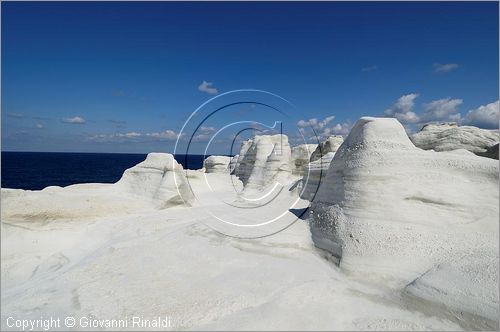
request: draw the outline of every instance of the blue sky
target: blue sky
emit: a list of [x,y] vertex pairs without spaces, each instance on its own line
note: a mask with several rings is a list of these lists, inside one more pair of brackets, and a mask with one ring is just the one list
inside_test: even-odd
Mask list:
[[[218,94],[237,89],[248,88],[269,91],[285,98],[296,106],[287,122],[302,127],[312,126],[320,137],[347,133],[351,125],[362,115],[397,117],[409,130],[415,130],[426,121],[451,121],[498,129],[498,2],[344,3],[323,2],[313,3],[206,3],[128,2],[46,3],[2,2],[2,151],[43,151],[128,152],[173,151],[176,136],[187,118],[199,105]],[[221,116],[202,128],[207,137],[226,124],[227,118]],[[267,112],[249,110],[245,119],[259,120]],[[204,145],[202,138],[192,153],[200,152]],[[219,152],[216,147],[213,153],[223,153],[226,149],[221,142]]]

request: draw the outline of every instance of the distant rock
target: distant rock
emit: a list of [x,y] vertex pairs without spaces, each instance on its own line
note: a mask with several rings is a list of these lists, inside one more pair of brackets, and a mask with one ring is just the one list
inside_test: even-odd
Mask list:
[[477,155],[494,159],[499,159],[499,145],[498,143],[495,145],[491,146],[488,148],[487,148],[485,152],[478,152]]
[[287,135],[256,135],[253,139],[243,142],[240,151],[237,165],[233,173],[244,183],[245,188],[262,188],[275,182],[286,183],[292,172],[291,161],[291,150]]
[[229,168],[230,174],[233,174],[238,164],[239,155],[235,155],[235,156],[231,158],[231,160],[229,164]]
[[125,171],[122,177],[115,185],[117,188],[145,199],[151,200],[157,208],[166,208],[177,205],[185,204],[189,204],[193,201],[193,196],[188,184],[182,167],[171,154],[163,153],[148,153],[146,160]]
[[[339,260],[341,269],[349,272],[351,276],[367,279],[402,290],[409,284],[414,284],[407,291],[423,301],[445,304],[454,314],[480,316],[498,322],[498,273],[491,273],[492,269],[498,271],[499,211],[499,161],[477,156],[470,153],[425,151],[414,146],[407,136],[403,127],[396,119],[363,117],[357,122],[341,147],[335,154],[327,174],[310,209],[310,221],[312,236],[316,246],[329,251]],[[471,255],[479,259],[488,258],[487,263],[473,263],[474,258],[462,259]],[[489,291],[491,296],[481,297]]]
[[204,160],[204,164],[205,172],[208,173],[229,173],[229,165],[231,161],[232,158],[227,156],[209,156]]
[[312,154],[310,158],[311,163],[312,162],[319,159],[323,156],[330,152],[336,152],[337,150],[343,142],[343,137],[341,136],[335,135],[334,136],[330,136],[327,140],[319,144],[315,150]]
[[292,173],[295,174],[303,175],[305,168],[309,163],[310,157],[317,147],[317,144],[302,144],[291,148],[292,169]]
[[425,150],[448,151],[459,149],[465,149],[477,154],[486,152],[492,146],[499,143],[499,135],[498,131],[482,129],[471,126],[459,126],[455,123],[442,123],[440,124],[428,124],[424,125],[420,132],[410,136],[411,141],[418,147]]
[[253,139],[248,139],[250,140],[243,141],[241,145],[239,154],[236,162],[233,162],[234,167],[233,174],[240,178],[240,180],[245,179],[247,180],[253,166],[253,162],[251,158],[244,158],[248,150],[253,144]]
[[309,163],[306,167],[303,177],[302,182],[302,189],[300,195],[301,198],[306,200],[313,201],[315,196],[318,191],[322,181],[326,176],[331,162],[335,155],[335,152],[329,152],[321,158]]

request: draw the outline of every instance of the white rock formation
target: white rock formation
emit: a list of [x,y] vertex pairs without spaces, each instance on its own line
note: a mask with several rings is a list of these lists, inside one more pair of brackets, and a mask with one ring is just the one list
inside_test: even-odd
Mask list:
[[409,137],[416,146],[425,150],[446,151],[461,149],[465,149],[474,153],[479,153],[486,152],[487,149],[499,142],[499,135],[498,131],[482,129],[471,126],[459,126],[455,123],[443,123],[439,124],[430,124],[424,125],[420,132]]
[[292,169],[292,173],[295,174],[303,175],[306,167],[309,163],[310,157],[317,147],[317,144],[302,144],[291,148]]
[[331,162],[334,157],[335,152],[329,152],[320,158],[310,163],[306,167],[302,180],[302,189],[300,193],[300,197],[307,200],[312,201],[317,193],[321,184],[322,179],[326,178],[327,173]]
[[205,172],[208,173],[229,173],[230,169],[229,170],[229,165],[232,159],[231,157],[225,156],[209,156],[204,160],[204,164]]
[[233,174],[240,178],[240,180],[244,178],[244,179],[248,179],[249,174],[251,170],[253,163],[251,159],[245,157],[247,152],[253,144],[253,139],[248,139],[250,140],[243,141],[241,145],[240,150],[237,161],[234,164],[235,167],[232,174]]
[[118,188],[141,198],[151,200],[157,208],[167,208],[172,206],[191,203],[193,199],[192,193],[187,183],[185,175],[183,171],[182,165],[178,164],[174,157],[170,154],[164,153],[148,153],[146,160],[125,171],[121,179],[114,185]]
[[238,164],[239,156],[240,155],[235,155],[235,156],[231,158],[231,160],[229,164],[229,168],[230,174],[233,174]]
[[[402,125],[395,119],[364,117],[358,121],[332,161],[325,182],[321,186],[311,208],[311,232],[316,245],[329,251],[340,260],[340,267],[352,275],[401,289],[410,283],[409,292],[420,299],[443,304],[455,313],[464,313],[489,319],[498,327],[498,272],[492,274],[491,269],[498,271],[499,209],[499,161],[476,156],[471,153],[425,151],[414,146],[406,134]],[[489,291],[493,296],[483,297]],[[462,259],[471,255],[471,259]],[[489,263],[493,267],[485,268]]]
[[238,163],[234,173],[243,183],[246,187],[260,189],[277,182],[283,184],[289,182],[289,177],[292,171],[291,162],[291,150],[287,135],[269,135],[255,136],[254,138],[243,143],[240,151]]
[[79,184],[62,187],[51,186],[39,191],[34,191],[14,189],[1,189],[2,209],[2,219],[43,221],[76,219],[80,220],[122,215],[148,210],[161,209],[179,205],[191,205],[193,197],[181,166],[175,160],[172,155],[163,153],[150,153],[145,161],[125,171],[121,179],[116,184]]
[[343,136],[334,135],[329,137],[327,137],[329,138],[325,141],[319,144],[315,150],[312,154],[310,158],[311,163],[312,162],[319,159],[323,156],[330,152],[336,152],[343,142]]

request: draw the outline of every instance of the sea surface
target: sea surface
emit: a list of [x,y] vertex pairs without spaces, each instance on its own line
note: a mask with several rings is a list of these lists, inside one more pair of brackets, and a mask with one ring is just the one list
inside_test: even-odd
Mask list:
[[[1,152],[1,187],[31,190],[40,190],[48,186],[65,186],[80,183],[113,183],[118,181],[125,170],[145,160],[146,154],[87,153],[26,152]],[[175,159],[186,169],[199,169],[203,167],[204,155],[175,155]]]

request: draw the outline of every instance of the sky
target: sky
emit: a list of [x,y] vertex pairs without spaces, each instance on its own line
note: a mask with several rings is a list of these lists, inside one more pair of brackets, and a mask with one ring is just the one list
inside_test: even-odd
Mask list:
[[[499,55],[498,50],[498,2],[351,2],[242,2],[238,3],[160,2],[2,2],[1,42],[2,60],[2,151],[35,151],[143,153],[153,151],[174,152],[176,139],[191,147],[188,153],[201,153],[211,141],[210,153],[225,153],[238,131],[236,127],[230,127],[210,141],[217,131],[231,123],[243,121],[238,130],[254,121],[269,127],[276,121],[282,122],[280,130],[289,135],[292,143],[313,143],[334,134],[346,135],[359,117],[367,115],[396,117],[410,133],[416,131],[426,122],[449,121],[491,129],[498,128]],[[235,104],[202,123],[196,119],[227,103]],[[227,92],[240,89],[255,89],[266,92],[235,95]],[[282,119],[270,106],[287,109],[286,119]],[[190,123],[191,133],[181,129],[189,118]],[[213,97],[194,117],[190,119],[192,113]]]

